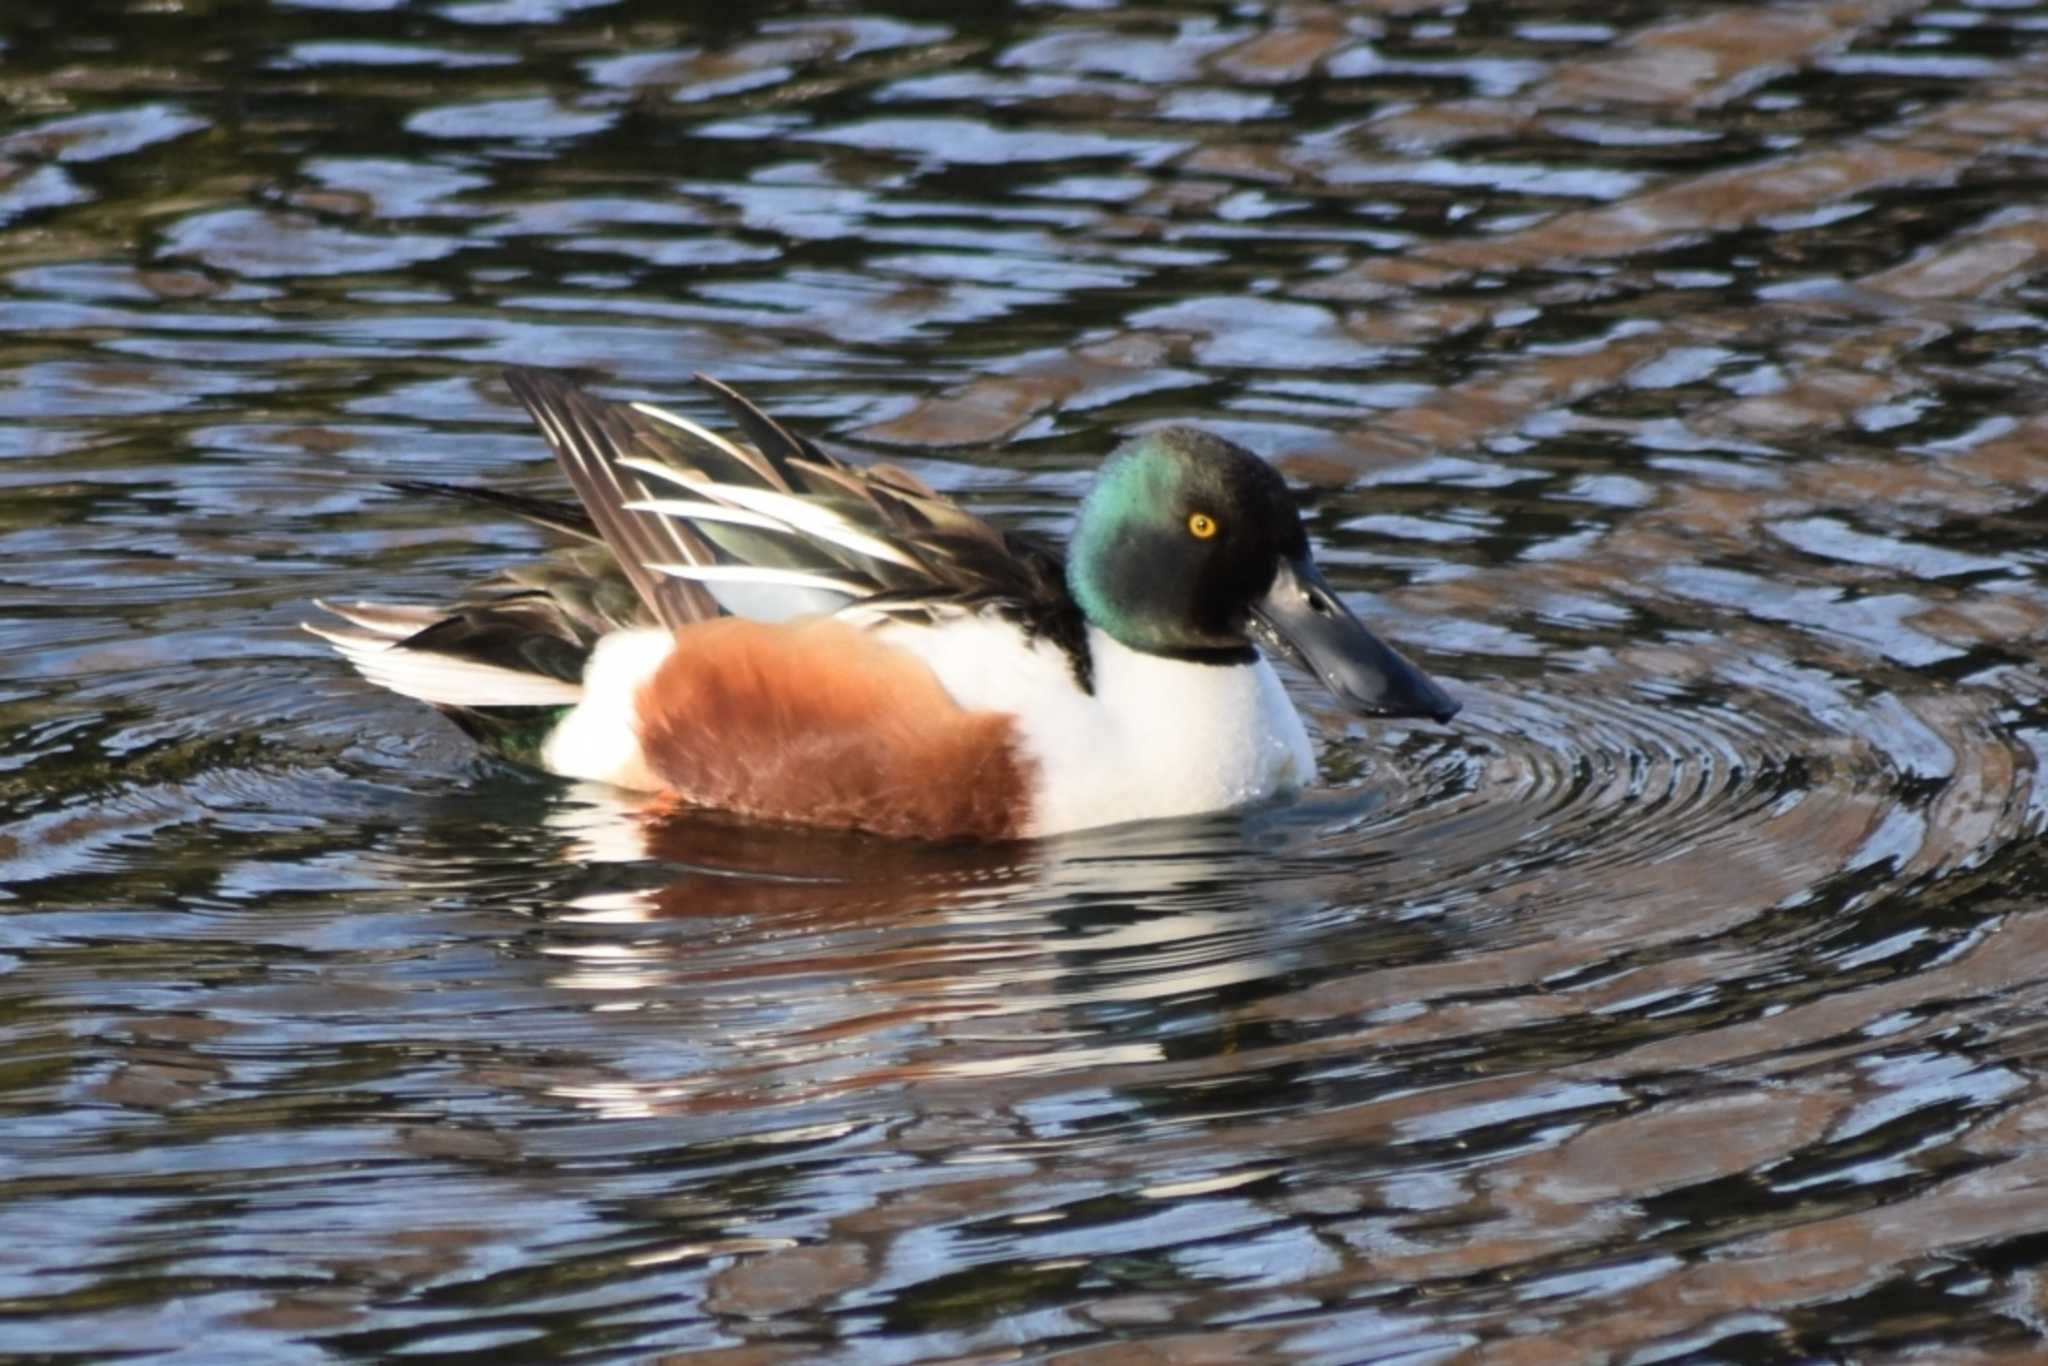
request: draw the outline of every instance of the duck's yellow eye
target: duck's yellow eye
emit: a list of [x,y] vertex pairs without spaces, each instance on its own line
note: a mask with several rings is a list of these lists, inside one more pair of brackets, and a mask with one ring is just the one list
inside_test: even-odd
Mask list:
[[1189,531],[1195,538],[1204,540],[1212,538],[1219,529],[1216,521],[1206,513],[1196,512],[1189,517],[1187,525]]

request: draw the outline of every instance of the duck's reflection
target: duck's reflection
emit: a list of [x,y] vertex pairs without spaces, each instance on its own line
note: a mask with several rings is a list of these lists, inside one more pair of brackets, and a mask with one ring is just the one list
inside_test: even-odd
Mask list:
[[1075,1071],[1159,1060],[1173,1034],[1202,1029],[1312,960],[1319,942],[1308,907],[1326,894],[1303,869],[1290,878],[1284,846],[1303,837],[1285,818],[1224,817],[1119,828],[1055,842],[1002,845],[932,845],[768,827],[719,816],[633,805],[606,791],[578,789],[551,816],[599,885],[578,892],[549,917],[543,949],[555,988],[588,995],[594,1011],[660,1018],[662,1030],[689,1043],[685,1067],[592,1085],[587,1075],[553,1092],[616,1115],[783,1103],[925,1079]]

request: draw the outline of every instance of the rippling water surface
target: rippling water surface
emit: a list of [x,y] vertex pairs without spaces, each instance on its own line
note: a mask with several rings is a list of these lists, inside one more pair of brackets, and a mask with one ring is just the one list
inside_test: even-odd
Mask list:
[[[630,0],[8,1],[0,18],[0,1305],[0,1352],[29,1360],[633,1359],[1501,1361],[2035,1361],[2048,1346],[2048,783],[2048,199],[2048,8],[2017,0],[1761,5],[1438,3],[711,5]],[[295,625],[322,594],[428,599],[537,551],[538,532],[382,489],[395,476],[553,489],[549,458],[495,375],[516,360],[709,415],[687,376],[713,371],[820,438],[896,458],[991,516],[1058,532],[1101,452],[1144,423],[1192,418],[1268,454],[1304,486],[1332,578],[1465,701],[1453,727],[1348,722],[1291,680],[1320,723],[1325,786],[1290,807],[995,850],[925,848],[695,819],[647,832],[607,798],[486,761],[433,713],[363,685]]]

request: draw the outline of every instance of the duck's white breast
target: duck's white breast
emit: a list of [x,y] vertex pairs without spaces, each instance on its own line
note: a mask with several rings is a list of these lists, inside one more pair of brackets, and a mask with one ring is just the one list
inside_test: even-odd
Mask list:
[[965,708],[999,710],[1015,716],[1024,747],[1037,768],[1038,779],[1029,834],[1042,835],[1122,822],[1185,815],[1249,804],[1304,785],[1314,775],[1314,755],[1305,728],[1273,669],[1263,660],[1232,666],[1192,664],[1130,650],[1093,626],[1088,631],[1094,669],[1094,695],[1079,692],[1064,653],[1048,643],[1026,643],[1014,626],[991,618],[963,617],[936,628],[891,626],[881,628],[889,642],[922,656],[951,695]]

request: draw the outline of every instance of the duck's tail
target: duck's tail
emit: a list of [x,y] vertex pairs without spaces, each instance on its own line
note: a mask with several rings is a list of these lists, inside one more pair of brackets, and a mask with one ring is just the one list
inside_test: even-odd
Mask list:
[[437,707],[474,739],[510,758],[530,763],[567,710],[583,699],[581,676],[589,648],[520,624],[518,607],[444,609],[363,602],[340,604],[316,600],[316,605],[349,624],[342,626],[304,622],[302,628],[330,643],[368,682]]
[[582,696],[580,673],[586,653],[552,636],[510,632],[487,611],[472,608],[451,613],[431,608],[370,603],[334,604],[316,600],[315,605],[350,624],[342,627],[303,623],[302,628],[332,644],[366,679],[388,689],[445,709],[492,707],[556,707],[575,704]]

